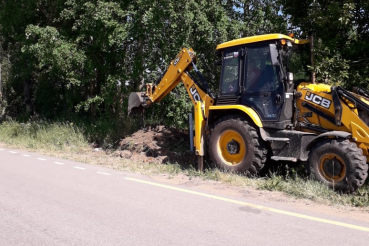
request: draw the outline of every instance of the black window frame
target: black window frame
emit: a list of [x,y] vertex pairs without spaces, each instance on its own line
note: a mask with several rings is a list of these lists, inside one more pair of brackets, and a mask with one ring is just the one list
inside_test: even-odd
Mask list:
[[[231,47],[225,48],[222,52],[222,66],[220,79],[218,96],[223,96],[233,96],[231,95],[237,96],[241,94],[242,92],[242,88],[244,88],[243,81],[243,70],[244,64],[243,60],[245,56],[243,56],[242,47],[240,46],[233,46],[235,47]],[[238,52],[238,79],[237,83],[238,87],[234,92],[222,93],[222,88],[224,81],[223,81],[225,70],[226,65],[224,55],[232,52]]]

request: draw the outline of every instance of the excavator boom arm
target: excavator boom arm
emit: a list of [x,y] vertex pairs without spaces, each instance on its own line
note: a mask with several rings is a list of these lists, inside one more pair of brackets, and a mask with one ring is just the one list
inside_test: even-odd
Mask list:
[[158,85],[153,89],[156,91],[150,92],[153,94],[147,94],[148,98],[153,102],[158,102],[162,100],[166,95],[176,87],[181,80],[181,76],[183,72],[191,70],[191,66],[192,62],[196,60],[195,52],[191,49],[187,49],[183,48],[178,54],[175,59],[171,62],[166,72]]
[[128,108],[129,114],[133,108],[144,107],[150,106],[153,103],[159,102],[169,93],[182,81],[185,85],[187,91],[191,99],[194,107],[197,101],[204,101],[209,100],[206,98],[211,98],[205,91],[198,86],[192,78],[189,73],[193,68],[194,64],[197,59],[195,53],[191,48],[189,49],[183,48],[178,54],[174,60],[170,64],[168,68],[158,84],[157,85],[150,83],[146,84],[146,92],[135,92],[130,94],[129,100],[129,104]]
[[214,99],[205,92],[194,80],[189,73],[195,66],[196,56],[192,49],[183,48],[171,63],[158,85],[150,84],[146,84],[146,92],[135,92],[130,94],[128,110],[129,112],[134,108],[143,106],[146,107],[154,103],[159,102],[177,86],[182,80],[194,106],[195,120],[195,138],[194,138],[196,150],[196,154],[198,157],[198,161],[199,169],[202,170],[203,157],[205,152],[205,133],[206,119],[208,115],[209,109],[214,103]]

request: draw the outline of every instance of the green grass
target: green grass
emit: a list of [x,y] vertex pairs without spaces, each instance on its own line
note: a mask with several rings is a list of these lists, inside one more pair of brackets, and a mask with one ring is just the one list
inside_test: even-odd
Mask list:
[[290,177],[283,176],[276,173],[271,173],[270,177],[262,179],[257,185],[258,189],[274,191],[280,191],[293,197],[298,198],[302,198],[311,200],[320,203],[326,204],[341,205],[357,207],[369,207],[369,188],[368,184],[364,184],[356,193],[348,195],[349,194],[340,194],[330,189],[326,186],[316,181],[306,178],[300,176],[296,174]]
[[[307,178],[296,169],[291,169],[277,170],[271,173],[266,177],[255,177],[251,178],[241,175],[223,172],[217,169],[208,169],[202,173],[198,171],[191,165],[167,164],[142,163],[120,158],[118,152],[112,148],[106,149],[103,154],[97,157],[91,154],[91,136],[97,132],[93,130],[93,124],[90,130],[84,126],[77,126],[72,123],[62,123],[37,120],[37,121],[26,123],[20,123],[13,121],[4,122],[0,124],[0,142],[14,148],[25,148],[31,151],[40,151],[52,155],[92,164],[101,165],[127,171],[151,175],[167,174],[170,179],[180,174],[188,176],[189,179],[198,178],[205,180],[211,180],[218,181],[231,186],[246,187],[252,187],[256,189],[281,192],[295,198],[302,199],[308,199],[315,202],[325,204],[369,208],[369,186],[367,183],[355,193],[350,195],[336,193],[320,183]],[[105,140],[108,142],[112,140]]]
[[7,121],[0,124],[0,141],[11,146],[15,147],[35,149],[40,149],[52,151],[70,150],[79,151],[89,146],[88,143],[82,131],[72,123],[56,123],[38,120],[40,121],[25,123],[20,123],[13,121]]

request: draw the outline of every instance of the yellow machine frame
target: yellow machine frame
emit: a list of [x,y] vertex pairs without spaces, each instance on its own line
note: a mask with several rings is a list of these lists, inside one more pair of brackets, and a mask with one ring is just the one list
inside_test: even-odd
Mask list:
[[[183,48],[171,63],[158,84],[147,84],[146,93],[132,93],[128,102],[133,105],[129,110],[138,105],[148,106],[153,103],[159,102],[181,82],[185,87],[194,107],[194,126],[195,135],[193,140],[198,161],[198,168],[203,171],[203,158],[205,154],[205,140],[214,136],[212,143],[218,143],[210,147],[212,156],[217,156],[216,150],[226,152],[231,156],[236,156],[246,148],[246,143],[239,149],[238,138],[248,139],[252,151],[263,151],[260,146],[269,143],[269,149],[259,158],[244,155],[243,160],[254,159],[265,162],[267,153],[273,152],[270,158],[276,160],[303,161],[312,160],[311,168],[323,182],[329,182],[334,188],[335,182],[340,182],[342,190],[351,190],[359,188],[366,179],[369,159],[369,130],[368,123],[361,119],[356,104],[361,105],[361,110],[368,111],[369,99],[346,91],[338,87],[333,87],[323,84],[314,84],[315,75],[312,74],[313,83],[301,82],[295,88],[293,78],[289,79],[289,72],[283,71],[285,86],[290,86],[283,93],[293,95],[292,102],[286,103],[294,114],[290,121],[291,115],[285,114],[282,120],[284,125],[272,127],[265,121],[265,130],[259,114],[252,108],[241,104],[215,105],[215,99],[196,82],[189,73],[193,69],[197,70],[195,65],[197,57],[192,49]],[[271,47],[280,47],[272,57],[283,57],[280,52],[295,45],[309,44],[310,40],[298,40],[282,34],[269,34],[238,39],[223,43],[217,46],[217,51],[236,46],[265,41],[277,41],[270,46],[271,55],[274,51]],[[355,171],[349,170],[350,166],[346,166],[343,153],[337,155],[333,152],[340,152],[340,149],[351,150],[358,156],[355,160],[360,167]],[[351,183],[345,183],[346,172],[350,172],[350,177],[356,180],[355,188],[351,188]],[[229,114],[247,116],[248,120],[229,118]],[[321,153],[320,159],[316,159],[310,148]],[[234,121],[241,127],[236,130],[229,130]],[[273,66],[282,66],[284,61],[272,61]],[[219,143],[223,136],[221,131],[226,132],[232,132],[231,136],[228,135]],[[252,136],[240,136],[244,132],[251,132]],[[329,145],[330,151],[323,148],[324,144]],[[339,172],[330,169],[336,167],[341,168]],[[209,127],[210,123],[215,125],[213,131]],[[236,166],[240,164],[232,162],[229,166]],[[229,128],[221,128],[221,124],[226,125]],[[340,139],[340,143],[330,139]],[[218,133],[213,135],[219,125]],[[294,140],[297,145],[289,143]],[[212,122],[219,118],[219,122]],[[222,144],[222,151],[218,148]],[[239,152],[232,152],[234,148]],[[258,141],[257,145],[251,144]],[[214,160],[219,163],[224,161]],[[338,91],[342,94],[338,97]],[[295,106],[289,104],[293,102]],[[331,153],[331,149],[336,149]],[[263,168],[260,163],[259,168]]]

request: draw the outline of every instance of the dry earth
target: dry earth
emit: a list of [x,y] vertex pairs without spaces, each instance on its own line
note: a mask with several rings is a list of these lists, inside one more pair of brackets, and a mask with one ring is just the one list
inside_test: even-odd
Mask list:
[[193,164],[195,159],[193,154],[189,150],[189,135],[185,132],[170,128],[166,128],[163,126],[157,126],[151,127],[151,126],[144,129],[140,130],[120,141],[120,147],[121,151],[120,156],[123,158],[130,159],[134,161],[146,162],[160,164],[169,162],[172,163],[178,163],[181,165],[188,165]]

